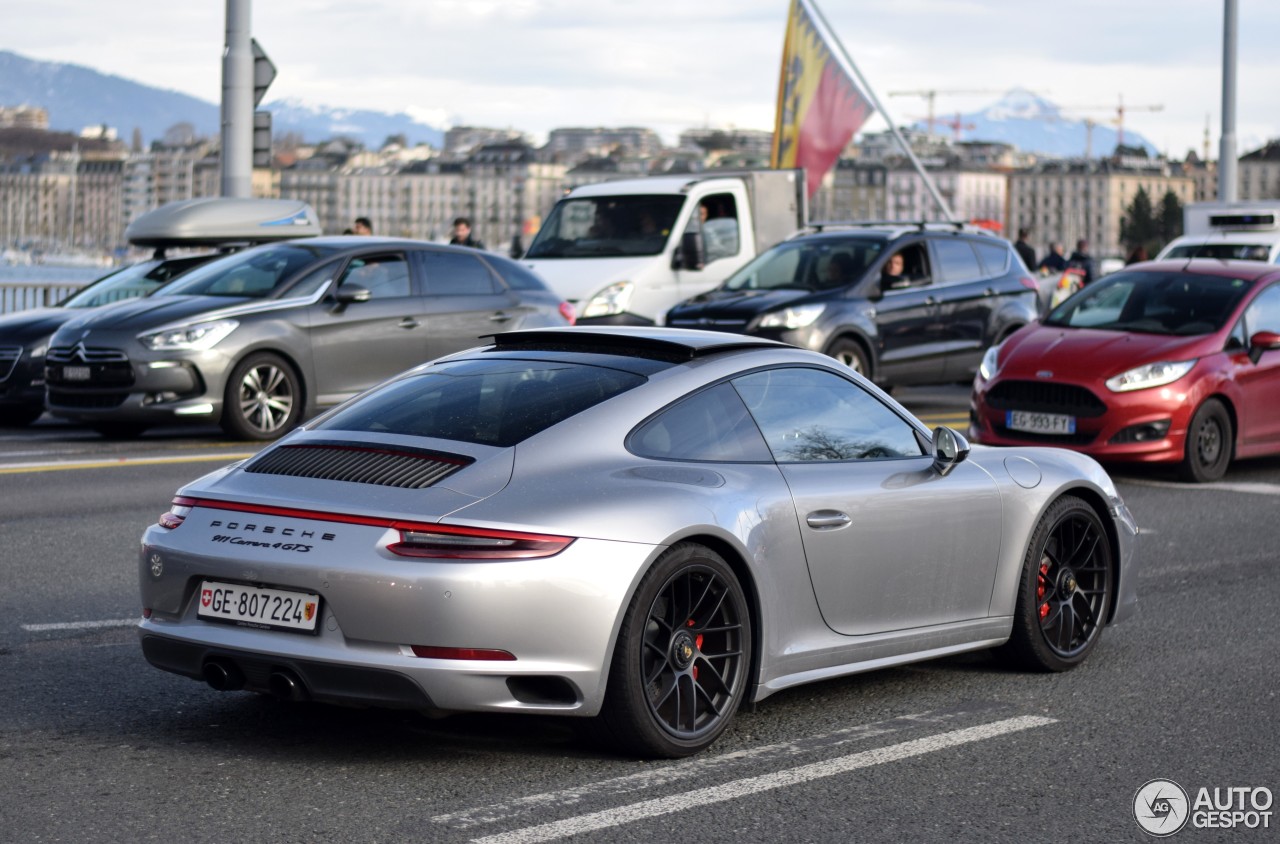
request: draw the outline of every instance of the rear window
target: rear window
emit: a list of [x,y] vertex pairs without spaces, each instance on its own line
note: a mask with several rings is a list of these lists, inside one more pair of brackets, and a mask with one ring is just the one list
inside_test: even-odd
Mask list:
[[501,447],[510,447],[586,409],[644,383],[644,376],[603,367],[564,362],[505,359],[452,361],[387,385],[317,425],[314,429],[382,433],[434,438]]
[[1253,283],[1248,280],[1216,275],[1202,275],[1185,272],[1118,272],[1088,286],[1052,311],[1043,323],[1048,325],[1183,336],[1211,333],[1224,325]]

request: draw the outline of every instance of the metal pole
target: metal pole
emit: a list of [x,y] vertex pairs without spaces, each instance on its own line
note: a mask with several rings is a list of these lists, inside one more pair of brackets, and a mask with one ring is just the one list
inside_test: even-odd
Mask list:
[[821,25],[826,31],[828,43],[835,44],[839,52],[838,58],[842,59],[846,71],[855,78],[874,106],[885,118],[891,132],[918,173],[935,202],[948,222],[956,222],[953,213],[942,197],[933,181],[904,138],[891,118],[851,59],[840,40],[835,36],[834,31],[813,1],[809,5]]
[[226,0],[226,37],[223,58],[223,84],[221,110],[221,192],[224,197],[251,198],[254,75],[250,33],[251,0]]
[[1236,139],[1236,82],[1238,17],[1236,0],[1224,0],[1223,79],[1222,106],[1222,130],[1220,142],[1218,199],[1223,202],[1236,202],[1238,197]]

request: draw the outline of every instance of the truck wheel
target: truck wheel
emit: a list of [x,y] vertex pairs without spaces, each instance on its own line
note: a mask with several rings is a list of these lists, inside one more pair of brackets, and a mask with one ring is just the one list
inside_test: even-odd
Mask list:
[[302,407],[302,394],[299,379],[290,365],[277,355],[269,353],[255,353],[242,360],[233,370],[226,387],[221,425],[229,435],[248,440],[270,440],[278,438],[294,428],[301,421]]
[[829,349],[827,354],[845,365],[857,373],[869,379],[871,378],[870,366],[865,352],[859,343],[847,338],[839,338]]

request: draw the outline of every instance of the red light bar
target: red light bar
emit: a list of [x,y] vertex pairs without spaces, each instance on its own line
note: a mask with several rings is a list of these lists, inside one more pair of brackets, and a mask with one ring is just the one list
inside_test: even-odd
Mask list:
[[508,651],[496,649],[460,648],[412,645],[411,649],[415,656],[422,658],[466,660],[497,661],[515,661],[516,657]]

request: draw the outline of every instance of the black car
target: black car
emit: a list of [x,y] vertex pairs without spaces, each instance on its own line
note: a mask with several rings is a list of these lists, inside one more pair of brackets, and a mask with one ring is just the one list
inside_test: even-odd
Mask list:
[[0,427],[26,427],[44,413],[45,391],[44,368],[48,341],[59,327],[88,308],[93,308],[147,295],[188,270],[218,256],[214,251],[206,254],[169,258],[153,258],[123,267],[95,281],[55,306],[20,311],[0,316]]
[[1038,287],[1010,242],[958,224],[900,224],[830,225],[802,233],[767,250],[713,290],[683,302],[668,312],[666,323],[673,327],[712,329],[767,337],[828,354],[886,387],[971,381],[986,349],[1038,316]]

